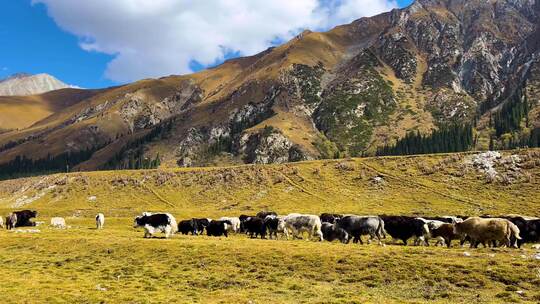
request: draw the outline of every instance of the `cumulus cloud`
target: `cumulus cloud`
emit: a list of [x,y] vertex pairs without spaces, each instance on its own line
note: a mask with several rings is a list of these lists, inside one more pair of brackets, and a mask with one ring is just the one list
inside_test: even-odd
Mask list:
[[81,49],[114,55],[114,59],[109,63],[105,72],[105,77],[118,82],[126,82],[144,78],[192,72],[189,65],[194,61],[206,66],[223,60],[228,53],[251,55],[261,51],[272,45],[272,41],[288,40],[304,29],[325,29],[363,17],[389,10],[397,5],[394,0],[274,0],[270,1],[250,0],[102,0],[83,1],[62,0],[31,0],[35,4],[46,4],[48,13],[61,28],[79,37]]

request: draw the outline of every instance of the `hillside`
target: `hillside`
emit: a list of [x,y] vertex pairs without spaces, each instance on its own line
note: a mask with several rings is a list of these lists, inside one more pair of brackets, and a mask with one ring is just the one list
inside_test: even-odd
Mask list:
[[[256,163],[262,164],[345,157],[368,156],[383,152],[395,154],[536,147],[540,145],[540,126],[538,48],[540,7],[534,1],[512,0],[481,1],[417,0],[411,6],[337,27],[327,32],[305,31],[289,42],[256,55],[230,60],[217,67],[194,74],[143,80],[132,84],[103,90],[73,105],[54,113],[24,129],[0,133],[0,163],[4,172],[22,172],[24,168],[40,168],[45,172],[72,170],[116,169],[161,167],[166,168]],[[466,134],[446,132],[456,125],[465,127]],[[443,139],[430,138],[438,129]],[[406,135],[412,132],[416,137],[403,142]],[[0,124],[0,129],[13,129],[5,125]],[[392,149],[396,144],[407,148]]]
[[302,212],[319,214],[325,212],[369,214],[393,213],[398,214],[458,215],[520,213],[540,217],[538,209],[540,202],[540,150],[521,150],[514,153],[504,152],[500,158],[490,158],[488,153],[452,154],[400,157],[386,157],[303,162],[279,165],[246,165],[230,167],[154,170],[86,172],[45,176],[4,181],[0,182],[0,215],[13,209],[30,208],[39,210],[43,216],[92,216],[100,210],[111,216],[130,217],[143,211],[169,210],[180,217],[237,215],[271,208],[279,213]]

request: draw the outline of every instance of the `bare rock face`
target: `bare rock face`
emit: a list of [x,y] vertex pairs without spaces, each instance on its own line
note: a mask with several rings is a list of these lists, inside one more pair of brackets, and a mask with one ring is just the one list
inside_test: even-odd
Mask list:
[[248,163],[264,164],[277,163],[283,163],[310,159],[310,157],[305,154],[280,132],[272,127],[267,127],[254,133],[245,133],[240,139],[238,145],[239,146],[238,153],[244,156],[244,161]]
[[74,87],[64,83],[52,76],[47,74],[41,74],[33,75],[20,73],[22,74],[16,74],[3,80],[0,80],[0,96],[22,96],[39,94],[60,89]]

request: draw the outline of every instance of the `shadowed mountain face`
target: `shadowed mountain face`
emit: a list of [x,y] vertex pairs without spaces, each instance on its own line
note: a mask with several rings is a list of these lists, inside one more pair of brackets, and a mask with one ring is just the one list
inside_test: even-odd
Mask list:
[[502,148],[527,140],[540,129],[540,112],[537,99],[540,76],[538,57],[540,7],[535,1],[525,0],[418,0],[409,7],[369,18],[364,18],[324,33],[306,31],[284,45],[266,50],[258,55],[230,60],[219,66],[196,74],[141,81],[128,85],[94,92],[79,102],[75,102],[22,130],[0,133],[0,163],[5,163],[20,155],[37,159],[70,151],[87,153],[75,165],[77,169],[137,167],[158,155],[162,166],[188,166],[230,163],[275,163],[341,156],[373,155],[381,146],[392,145],[412,131],[428,135],[449,125],[475,125],[475,149]]

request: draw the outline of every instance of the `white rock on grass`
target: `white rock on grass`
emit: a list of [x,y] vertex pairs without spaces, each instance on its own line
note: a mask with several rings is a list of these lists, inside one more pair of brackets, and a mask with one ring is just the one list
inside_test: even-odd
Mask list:
[[463,252],[463,255],[467,257],[470,257],[472,255],[468,252]]

